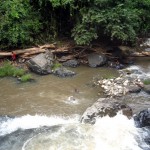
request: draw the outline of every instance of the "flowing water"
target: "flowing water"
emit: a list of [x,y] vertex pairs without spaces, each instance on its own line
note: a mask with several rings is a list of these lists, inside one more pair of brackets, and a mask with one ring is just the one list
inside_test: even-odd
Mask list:
[[[1,86],[0,91],[0,150],[101,150],[150,150],[150,146],[146,144],[145,139],[149,139],[150,135],[150,130],[147,128],[140,129],[135,127],[133,119],[129,120],[124,116],[120,114],[110,119],[108,116],[98,119],[95,125],[81,124],[79,120],[83,112],[97,100],[99,96],[96,94],[101,91],[99,88],[93,86],[92,81],[100,77],[108,77],[113,75],[117,76],[118,72],[115,69],[101,68],[96,69],[83,66],[74,69],[78,74],[72,78],[59,78],[52,75],[44,76],[38,76],[34,75],[36,82],[21,84],[17,83],[15,79],[9,78],[4,78],[0,79]],[[141,71],[149,73],[149,69],[150,65],[149,60],[145,62],[138,60],[136,67],[142,67]],[[149,97],[143,93],[145,101],[143,101],[145,107],[143,108],[149,107]],[[141,109],[144,107],[141,103]],[[71,97],[75,97],[72,101]]]

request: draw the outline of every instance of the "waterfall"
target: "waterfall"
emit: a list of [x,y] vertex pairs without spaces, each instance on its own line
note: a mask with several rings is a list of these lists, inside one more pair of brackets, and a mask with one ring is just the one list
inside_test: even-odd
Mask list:
[[[116,115],[118,116],[111,118],[107,116],[102,118],[98,118],[94,125],[86,124],[81,124],[79,121],[79,115],[72,116],[67,118],[59,116],[52,116],[52,117],[36,115],[34,116],[28,115],[20,117],[14,118],[9,118],[5,119],[0,122],[0,149],[3,150],[16,150],[14,149],[21,150],[80,150],[100,150],[98,149],[107,150],[148,150],[149,146],[144,142],[143,134],[148,134],[146,129],[144,132],[141,128],[136,128],[133,119],[129,119],[121,114]],[[13,142],[15,144],[12,146]]]

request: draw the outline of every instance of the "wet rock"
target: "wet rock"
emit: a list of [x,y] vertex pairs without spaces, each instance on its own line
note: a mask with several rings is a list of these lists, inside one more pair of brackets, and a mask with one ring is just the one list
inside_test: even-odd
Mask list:
[[144,85],[144,86],[143,90],[147,93],[150,94],[150,84],[148,85]]
[[104,55],[100,55],[95,53],[91,53],[93,54],[89,54],[88,58],[88,62],[90,67],[96,67],[104,65],[106,62],[106,57]]
[[140,112],[138,115],[134,116],[134,120],[135,120],[137,126],[139,127],[143,127],[150,126],[150,108],[146,109]]
[[99,99],[90,107],[86,109],[86,110],[83,114],[81,118],[81,122],[86,123],[94,124],[96,122],[96,118],[99,117],[103,117],[107,115],[111,117],[114,117],[117,113],[118,111],[122,111],[122,114],[126,115],[129,119],[132,115],[132,109],[128,106],[124,104],[117,102],[117,100],[110,98],[101,98]]
[[145,50],[146,52],[150,52],[150,48],[146,48]]
[[73,60],[69,60],[63,63],[63,66],[70,67],[77,67],[79,65],[79,61],[75,59],[71,59]]
[[129,93],[139,93],[141,90],[142,89],[138,86],[136,85],[132,85],[128,87]]
[[42,75],[44,75],[52,73],[52,69],[51,69],[53,65],[53,54],[49,51],[45,51],[47,52],[43,54],[43,53],[40,54],[32,58],[28,61],[27,60],[27,65],[29,68],[31,70],[35,73]]
[[72,71],[67,69],[64,67],[59,67],[57,68],[53,71],[54,76],[55,75],[61,77],[71,77],[75,75],[76,73]]

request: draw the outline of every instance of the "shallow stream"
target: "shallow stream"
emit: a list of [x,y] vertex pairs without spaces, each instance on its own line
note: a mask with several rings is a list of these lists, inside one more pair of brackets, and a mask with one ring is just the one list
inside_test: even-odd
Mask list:
[[[72,78],[59,78],[52,75],[44,76],[40,76],[34,75],[35,82],[22,84],[16,82],[16,80],[11,78],[1,78],[0,81],[1,84],[0,93],[0,150],[100,150],[98,149],[107,150],[150,150],[150,147],[144,141],[145,137],[150,137],[150,132],[147,128],[141,129],[136,128],[132,119],[130,120],[120,114],[113,118],[105,117],[98,119],[96,125],[91,125],[81,124],[79,121],[80,117],[87,107],[91,106],[98,98],[104,96],[101,92],[101,89],[93,86],[93,82],[91,82],[97,78],[104,77],[118,76],[118,71],[110,68],[90,68],[85,66],[81,66],[78,68],[72,69],[78,74]],[[150,106],[150,97],[144,93],[140,95],[132,95],[130,100],[127,100],[129,104],[134,108],[134,113]],[[149,58],[141,61],[141,59],[137,60],[133,67],[137,67],[144,74],[149,76],[150,62]],[[69,98],[74,97],[73,101]],[[101,95],[97,94],[101,93]]]

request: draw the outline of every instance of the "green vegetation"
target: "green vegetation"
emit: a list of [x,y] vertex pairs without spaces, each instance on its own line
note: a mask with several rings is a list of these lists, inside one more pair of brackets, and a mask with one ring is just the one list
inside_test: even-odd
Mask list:
[[150,79],[146,79],[143,81],[144,85],[150,85]]
[[116,76],[112,74],[108,74],[110,75],[107,75],[103,78],[108,79],[114,79]]
[[32,79],[32,75],[30,74],[26,74],[24,75],[20,78],[21,83],[22,82],[26,82],[31,80]]
[[61,64],[57,62],[58,63],[54,63],[52,67],[52,70],[56,70],[58,68],[62,67],[62,64]]
[[23,69],[19,69],[15,67],[12,65],[11,64],[9,61],[4,62],[4,64],[1,68],[0,66],[0,77],[10,76],[14,76],[15,77],[19,76],[19,77],[25,74],[25,71]]
[[0,47],[3,48],[15,47],[22,46],[29,43],[33,42],[33,39],[36,34],[38,34],[38,32],[40,28],[41,25],[39,21],[39,15],[38,10],[34,10],[32,6],[30,5],[29,0],[6,0],[4,1],[0,1],[0,40],[1,42]]
[[28,81],[31,80],[32,76],[30,74],[26,74],[25,71],[26,70],[20,69],[18,68],[13,66],[9,61],[8,61],[4,62],[4,63],[0,68],[0,77],[7,77],[5,76],[14,77],[20,77],[22,82]]
[[116,41],[122,43],[135,43],[138,36],[142,36],[150,32],[150,0],[127,0],[129,1],[121,0],[114,0],[116,1],[108,0],[35,0],[6,0],[4,1],[0,1],[0,48],[6,49],[7,48],[17,47],[21,47],[27,44],[35,43],[35,41],[43,42],[43,38],[46,42],[46,39],[55,38],[65,36],[74,38],[77,44],[82,45],[88,45],[94,40],[98,38],[104,38],[104,37],[108,40]]

